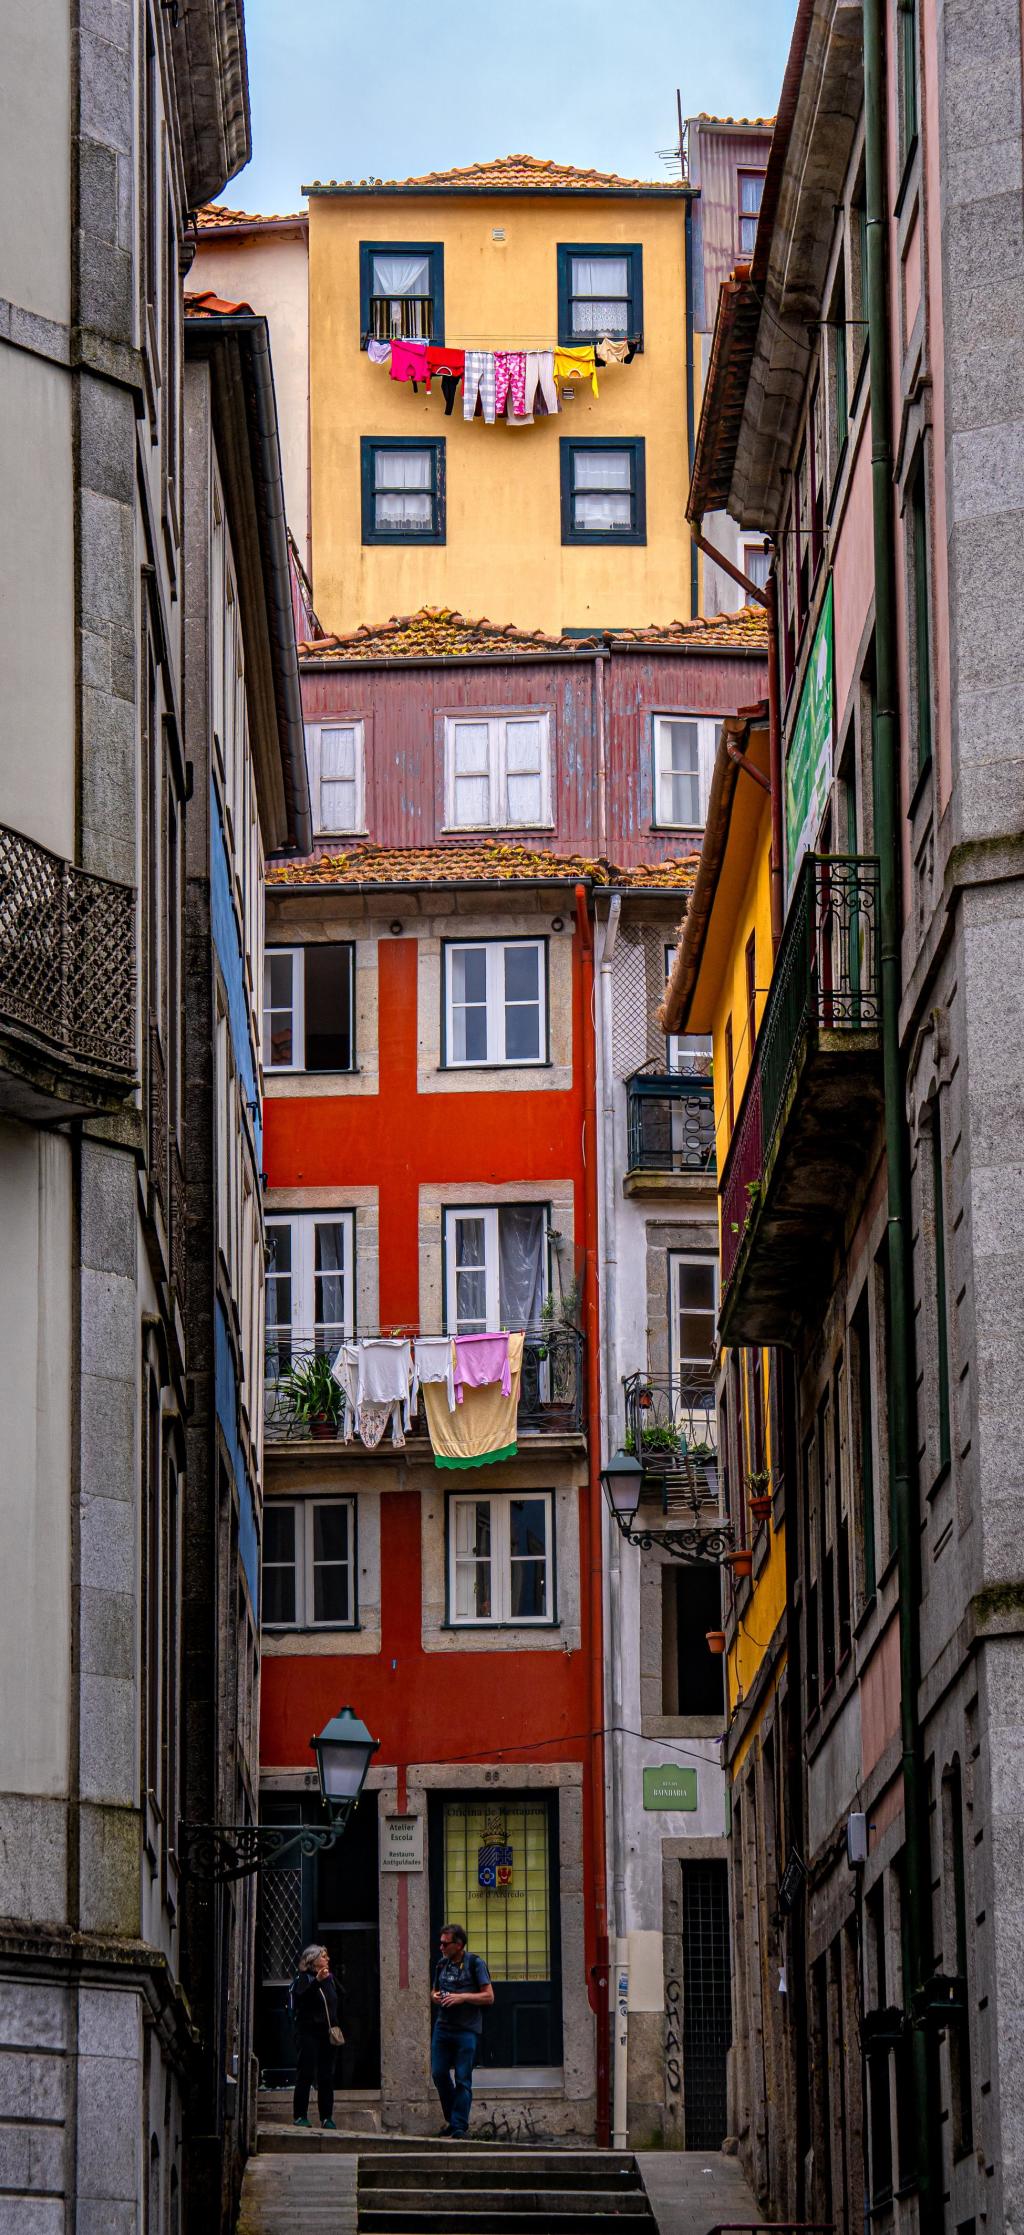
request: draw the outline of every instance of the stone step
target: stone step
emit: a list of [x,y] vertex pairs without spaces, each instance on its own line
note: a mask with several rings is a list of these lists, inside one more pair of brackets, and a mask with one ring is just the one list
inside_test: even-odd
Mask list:
[[533,2215],[543,2212],[595,2215],[596,2211],[633,2218],[650,2216],[643,2189],[581,2190],[547,2186],[512,2190],[505,2185],[439,2190],[435,2184],[424,2188],[359,2187],[358,2205],[361,2218],[381,2208],[397,2213],[407,2209],[420,2216],[445,2207],[448,2200],[469,2212],[496,2214],[511,2212]]
[[[347,2130],[325,2133],[314,2125],[309,2131],[261,2123],[258,2130],[257,2149],[260,2154],[289,2155],[328,2153],[364,2156],[415,2151],[433,2155],[451,2148],[448,2138],[398,2134],[376,2135]],[[595,2154],[608,2158],[612,2153],[592,2153],[577,2140],[548,2139],[541,2145],[522,2145],[521,2155],[535,2159],[538,2151],[545,2155],[554,2155],[560,2164],[567,2156]],[[473,2134],[470,2145],[475,2149],[489,2151],[495,2158],[515,2154],[515,2146],[504,2141],[489,2142]]]
[[[544,2215],[522,2209],[522,2199],[507,2200],[504,2208],[485,2208],[472,2198],[455,2199],[432,2194],[428,2207],[412,2210],[409,2203],[401,2200],[393,2207],[380,2204],[360,2205],[358,2220],[359,2235],[538,2235],[541,2228],[545,2235],[603,2235],[610,2217],[621,2216],[614,2200],[603,2205],[599,2197],[571,2200],[580,2208],[556,2208],[560,2200],[546,2197],[536,2200]],[[630,2230],[654,2229],[656,2223],[648,2210],[643,2217],[629,2217]]]
[[478,2191],[499,2188],[514,2192],[551,2188],[585,2194],[592,2191],[625,2195],[643,2193],[640,2178],[634,2167],[562,2164],[539,2165],[535,2162],[514,2165],[497,2163],[458,2145],[460,2161],[453,2167],[447,2159],[439,2165],[436,2160],[381,2160],[370,2164],[360,2156],[358,2181],[360,2194],[386,2190],[415,2190],[425,2187]]

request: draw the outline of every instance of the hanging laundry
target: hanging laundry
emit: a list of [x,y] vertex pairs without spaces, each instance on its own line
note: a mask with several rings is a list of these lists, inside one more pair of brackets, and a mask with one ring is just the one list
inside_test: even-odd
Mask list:
[[589,378],[595,397],[599,393],[593,344],[577,349],[557,349],[554,354],[554,373],[556,379],[571,382],[577,380],[584,382]]
[[401,1405],[404,1427],[409,1427],[412,1378],[412,1346],[407,1338],[374,1337],[361,1340],[357,1345],[358,1365],[357,1399],[360,1409],[366,1404]]
[[431,373],[446,374],[461,377],[465,370],[465,352],[461,349],[435,345],[427,347],[427,363]]
[[430,375],[426,343],[400,342],[396,340],[391,343],[390,358],[390,377],[401,383],[412,380],[415,385],[424,380],[428,393],[430,389]]
[[387,1404],[364,1403],[359,1410],[359,1437],[366,1448],[373,1450],[381,1441],[390,1418],[392,1426],[392,1445],[398,1448],[404,1447],[405,1437],[401,1423],[399,1407]]
[[492,425],[495,420],[495,359],[492,352],[466,351],[465,358],[463,408],[464,420],[473,420],[479,398],[485,422]]
[[448,1469],[466,1469],[515,1457],[517,1446],[517,1418],[524,1339],[522,1332],[508,1336],[510,1393],[506,1398],[499,1383],[465,1389],[463,1403],[450,1413],[445,1388],[440,1382],[423,1385],[423,1397],[436,1467]]
[[505,411],[507,399],[511,399],[508,415],[510,419],[525,416],[525,386],[526,364],[525,352],[509,351],[495,352],[495,410],[499,417]]
[[388,364],[391,357],[391,343],[372,339],[367,344],[367,355],[370,361],[379,364]]
[[596,356],[599,361],[605,363],[625,363],[631,360],[635,345],[627,340],[615,340],[608,337],[604,337],[596,342]]
[[534,412],[538,389],[543,404],[550,415],[556,415],[559,409],[559,402],[554,380],[554,353],[550,351],[527,352],[525,359],[524,414],[528,415]]
[[415,1339],[413,1357],[412,1408],[415,1413],[417,1393],[424,1384],[444,1383],[447,1394],[449,1410],[455,1412],[456,1396],[454,1380],[455,1364],[454,1346],[450,1336],[421,1337]]
[[510,1396],[509,1337],[506,1333],[459,1335],[455,1341],[455,1396],[458,1403],[463,1402],[463,1388],[488,1386],[499,1382],[504,1396]]
[[332,1364],[332,1375],[341,1388],[343,1397],[342,1422],[342,1437],[345,1442],[351,1441],[358,1410],[358,1353],[355,1344],[343,1344]]

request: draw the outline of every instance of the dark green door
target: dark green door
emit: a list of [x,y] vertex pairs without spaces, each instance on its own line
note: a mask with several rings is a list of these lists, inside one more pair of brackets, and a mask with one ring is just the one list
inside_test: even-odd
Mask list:
[[485,1960],[494,1986],[495,2006],[484,2013],[481,2066],[503,2068],[559,2065],[563,2064],[557,1845],[557,1795],[496,1798],[492,1795],[471,1794],[433,1800],[430,1815],[430,1859],[432,1938],[431,1975],[442,1921],[461,1923],[468,1933],[470,1950]]

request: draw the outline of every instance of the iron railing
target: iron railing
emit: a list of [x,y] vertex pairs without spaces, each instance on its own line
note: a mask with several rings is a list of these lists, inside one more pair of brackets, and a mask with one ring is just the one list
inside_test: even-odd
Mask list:
[[680,1174],[713,1174],[717,1168],[712,1078],[690,1073],[666,1074],[646,1066],[627,1079],[628,1171]]
[[370,338],[383,341],[397,339],[430,342],[433,332],[433,298],[429,296],[372,297],[370,304]]
[[810,855],[803,861],[776,961],[748,1077],[720,1183],[722,1218],[722,1286],[728,1287],[784,1123],[790,1087],[811,1035],[837,1046],[853,1046],[860,1035],[878,1032],[881,1018],[878,916],[879,864],[873,857]]
[[717,1509],[719,1502],[717,1418],[712,1366],[705,1372],[670,1375],[637,1373],[624,1380],[626,1451],[640,1459],[645,1477],[645,1495],[660,1493],[665,1514],[681,1503],[694,1510],[704,1506]]
[[85,871],[16,831],[0,824],[0,1029],[76,1070],[127,1087],[135,1076],[135,897],[132,888]]
[[[585,1415],[584,1337],[577,1328],[541,1325],[525,1330],[517,1420],[518,1432],[565,1435],[581,1433]],[[302,1399],[303,1374],[315,1359],[333,1361],[343,1338],[335,1334],[269,1331],[265,1359],[265,1437],[276,1442],[337,1435],[337,1422],[311,1428]],[[428,1434],[422,1400],[411,1433],[422,1436]],[[385,1454],[392,1449],[389,1430],[378,1448]],[[414,1331],[390,1328],[382,1334],[408,1334]]]

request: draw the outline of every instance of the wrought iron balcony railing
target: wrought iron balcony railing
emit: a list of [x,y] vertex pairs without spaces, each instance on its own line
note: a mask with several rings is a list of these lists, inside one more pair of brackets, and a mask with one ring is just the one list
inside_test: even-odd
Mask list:
[[801,1069],[812,1050],[843,1058],[874,1044],[880,1025],[878,906],[879,863],[869,856],[807,856],[802,866],[776,961],[750,1069],[721,1177],[723,1304],[750,1233],[756,1225],[776,1160]]
[[712,1367],[703,1373],[680,1376],[635,1373],[624,1382],[626,1437],[625,1449],[642,1462],[646,1494],[660,1495],[664,1514],[679,1506],[691,1511],[705,1506],[715,1510],[719,1499],[717,1419]]
[[87,872],[12,829],[0,825],[0,1033],[24,1054],[40,1056],[86,1080],[124,1093],[135,1077],[135,898],[133,889]]
[[717,1169],[712,1079],[695,1073],[665,1073],[645,1067],[627,1079],[628,1171],[680,1175],[713,1175]]
[[[265,1365],[265,1437],[271,1442],[334,1438],[339,1434],[340,1389],[321,1420],[316,1417],[316,1392],[344,1337],[317,1332],[268,1331]],[[575,1328],[541,1325],[525,1330],[517,1422],[520,1434],[579,1435],[583,1429],[585,1415],[584,1336]],[[426,1437],[426,1419],[421,1401],[412,1434]],[[378,1448],[385,1457],[392,1449],[389,1433]],[[390,1328],[381,1332],[390,1335],[414,1331]]]
[[384,341],[394,339],[431,341],[433,332],[433,298],[429,296],[405,296],[401,297],[373,297],[370,304],[371,338]]

